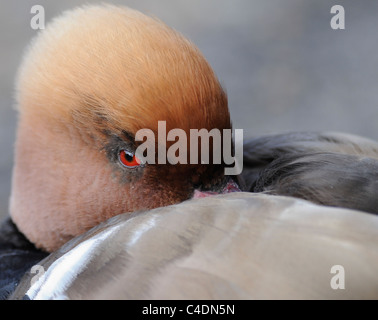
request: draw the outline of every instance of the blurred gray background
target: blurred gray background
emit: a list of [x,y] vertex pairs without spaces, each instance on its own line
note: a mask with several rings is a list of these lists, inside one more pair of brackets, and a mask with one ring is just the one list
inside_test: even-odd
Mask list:
[[[219,0],[127,0],[107,2],[126,5],[158,17],[188,37],[200,48],[211,64],[227,91],[234,128],[243,128],[245,137],[298,130],[327,131],[342,131],[378,139],[378,1],[364,0],[357,1],[349,0]],[[13,95],[14,77],[25,47],[36,32],[30,28],[31,6],[38,4],[45,7],[46,23],[62,11],[86,3],[94,3],[98,1],[0,0],[0,73],[0,217],[7,215],[16,125],[16,114],[13,108]],[[330,28],[331,8],[335,4],[343,5],[346,13],[345,30],[334,30]]]

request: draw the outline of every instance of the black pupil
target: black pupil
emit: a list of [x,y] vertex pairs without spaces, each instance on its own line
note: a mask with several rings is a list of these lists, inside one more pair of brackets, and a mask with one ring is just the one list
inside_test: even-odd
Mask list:
[[132,162],[133,160],[133,154],[126,152],[125,153],[125,158],[128,162]]

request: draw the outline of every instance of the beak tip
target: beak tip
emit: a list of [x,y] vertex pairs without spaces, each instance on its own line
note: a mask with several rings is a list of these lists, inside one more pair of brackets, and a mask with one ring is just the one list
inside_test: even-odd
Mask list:
[[210,191],[201,191],[197,189],[194,190],[193,197],[194,199],[203,198],[215,195],[221,194],[225,194],[235,192],[241,192],[241,190],[237,184],[231,178],[220,192]]

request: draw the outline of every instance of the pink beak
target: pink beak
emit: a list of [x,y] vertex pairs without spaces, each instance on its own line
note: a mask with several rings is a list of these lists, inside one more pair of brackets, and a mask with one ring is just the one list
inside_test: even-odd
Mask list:
[[221,192],[207,191],[200,191],[196,189],[194,192],[193,197],[194,198],[202,198],[211,196],[219,194],[224,194],[234,192],[241,192],[240,188],[239,187],[234,181],[230,179],[227,183],[225,187],[223,188]]

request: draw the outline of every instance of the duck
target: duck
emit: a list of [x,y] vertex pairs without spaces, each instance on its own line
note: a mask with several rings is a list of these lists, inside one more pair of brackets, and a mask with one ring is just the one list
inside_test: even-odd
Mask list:
[[[337,297],[328,284],[321,288],[315,284],[305,288],[299,268],[306,267],[308,274],[314,275],[336,263],[335,255],[357,276],[363,262],[367,263],[361,284],[340,297],[363,296],[361,286],[367,286],[366,297],[377,296],[377,279],[371,271],[377,267],[377,252],[372,248],[378,235],[375,199],[378,143],[365,138],[339,133],[294,133],[254,138],[245,143],[243,156],[244,170],[239,176],[225,175],[226,162],[207,164],[201,162],[173,164],[145,163],[138,149],[143,142],[136,139],[138,132],[145,129],[158,136],[159,121],[164,121],[168,130],[177,128],[188,135],[192,129],[220,130],[221,134],[232,128],[226,93],[204,56],[194,44],[159,20],[129,8],[111,5],[87,5],[66,12],[56,18],[33,40],[22,61],[16,81],[18,124],[10,203],[10,215],[0,228],[0,252],[7,260],[0,265],[6,271],[0,292],[4,298],[81,298],[223,298],[296,297]],[[32,285],[30,267],[40,265],[45,274]],[[277,295],[269,287],[274,278],[278,281]],[[208,263],[215,254],[219,257],[218,267]],[[171,288],[165,292],[158,291],[159,283]],[[69,265],[74,271],[69,274],[60,272]],[[190,159],[194,151],[187,146],[186,158]],[[177,141],[172,140],[163,145],[167,150]],[[152,144],[159,150],[162,141],[158,139]],[[363,256],[358,261],[351,247]],[[288,252],[286,258],[279,258],[279,252]],[[320,278],[324,280],[330,275],[328,270]],[[215,150],[214,142],[209,144],[210,152]],[[245,276],[247,270],[253,270],[250,278]],[[47,292],[56,279],[54,291]],[[94,288],[107,288],[104,294]],[[310,259],[305,252],[316,252]],[[143,266],[139,273],[136,266]]]

